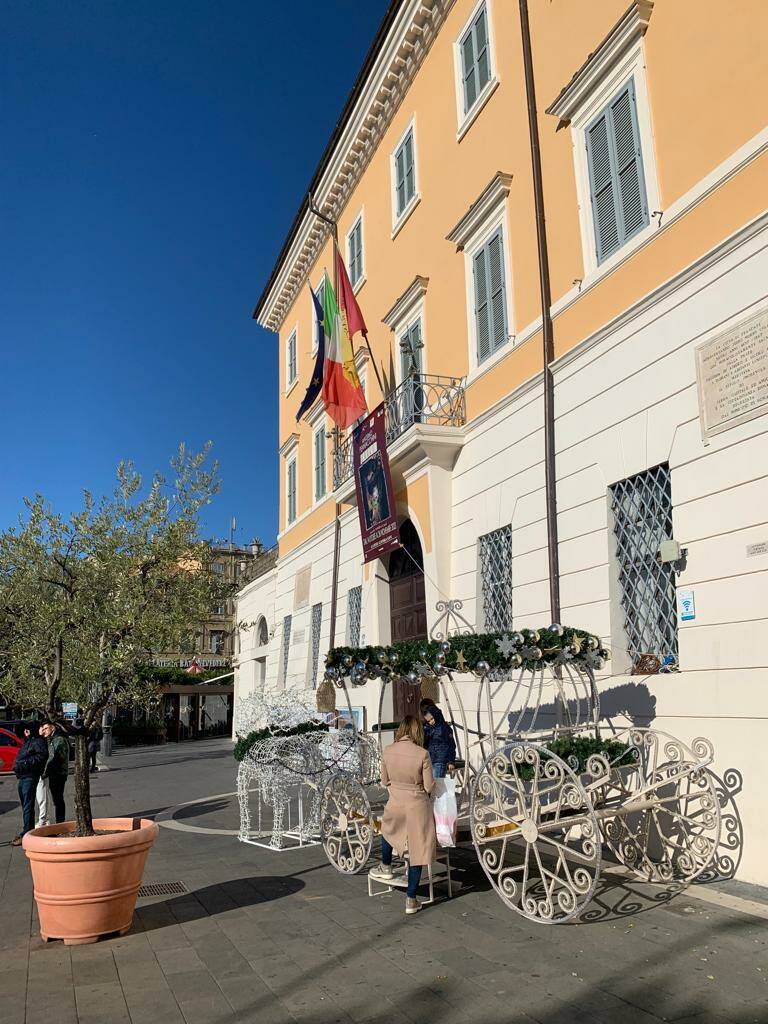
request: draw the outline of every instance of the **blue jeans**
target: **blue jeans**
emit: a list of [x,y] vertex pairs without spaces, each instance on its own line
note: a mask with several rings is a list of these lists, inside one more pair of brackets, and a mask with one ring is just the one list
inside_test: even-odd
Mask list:
[[431,765],[434,779],[440,778],[445,778],[447,774],[447,764],[443,763],[435,763]]
[[28,776],[18,779],[18,793],[21,804],[23,817],[23,825],[21,833],[22,836],[34,828],[35,810],[35,797],[38,780],[37,776]]
[[[406,895],[409,898],[415,898],[418,887],[420,882],[422,870],[422,866],[414,866],[409,864],[408,871],[408,881]],[[393,848],[383,836],[381,839],[381,857],[383,865],[388,866],[392,865]]]

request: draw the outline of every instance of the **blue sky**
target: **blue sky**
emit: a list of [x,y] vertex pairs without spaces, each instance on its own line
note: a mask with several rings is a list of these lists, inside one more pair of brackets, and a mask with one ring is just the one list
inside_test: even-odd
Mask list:
[[250,315],[385,9],[385,0],[335,0],[268,5],[247,0],[57,0],[5,4],[0,35],[0,226],[0,351],[2,448],[0,452],[0,530],[15,521],[24,495],[40,490],[63,512],[78,506],[83,486],[97,493],[111,490],[117,461],[131,457],[144,474],[163,467],[181,439],[196,448],[209,438],[221,465],[223,487],[204,526],[208,535],[225,536],[231,515],[238,517],[238,540],[274,541],[277,515],[276,337],[258,327]]

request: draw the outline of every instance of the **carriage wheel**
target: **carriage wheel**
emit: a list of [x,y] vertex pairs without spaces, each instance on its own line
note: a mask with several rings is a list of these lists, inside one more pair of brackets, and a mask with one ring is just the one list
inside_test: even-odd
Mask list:
[[370,856],[374,833],[373,822],[369,800],[360,782],[347,773],[337,773],[327,782],[322,791],[320,815],[321,824],[320,828],[323,845],[329,860],[339,872],[347,874],[357,873],[364,867]]
[[619,861],[640,878],[649,882],[690,881],[706,869],[716,853],[720,835],[720,806],[713,777],[706,766],[712,758],[711,747],[706,740],[695,739],[690,747],[664,733],[648,729],[631,729],[625,737],[632,757],[631,765],[621,768],[613,767],[609,780],[600,792],[600,802],[620,809],[616,815],[604,817],[602,824],[605,841]]
[[541,923],[562,923],[579,915],[591,899],[600,871],[600,845],[598,824],[589,796],[577,777],[564,761],[542,746],[515,742],[493,753],[481,767],[474,781],[471,794],[470,817],[473,840],[481,864],[491,884],[506,904],[526,918]]

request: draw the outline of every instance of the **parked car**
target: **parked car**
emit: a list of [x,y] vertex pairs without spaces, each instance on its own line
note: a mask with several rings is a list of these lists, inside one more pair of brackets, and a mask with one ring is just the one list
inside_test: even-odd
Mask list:
[[0,728],[0,774],[12,772],[15,761],[19,751],[22,745],[22,741],[12,732],[4,728]]

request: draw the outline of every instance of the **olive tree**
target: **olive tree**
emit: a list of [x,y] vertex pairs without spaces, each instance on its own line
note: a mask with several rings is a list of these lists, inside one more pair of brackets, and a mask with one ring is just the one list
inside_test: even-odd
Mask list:
[[[87,743],[106,707],[146,703],[157,691],[156,684],[143,678],[138,668],[160,652],[182,649],[213,606],[225,599],[227,584],[211,570],[211,548],[199,538],[199,513],[219,489],[217,464],[207,467],[210,445],[194,455],[181,446],[171,462],[172,478],[156,474],[146,487],[130,462],[119,463],[116,484],[112,495],[97,499],[86,490],[80,510],[65,517],[54,511],[41,495],[25,500],[18,526],[0,534],[0,692],[8,702],[37,709],[52,721],[59,721],[75,741],[75,835],[93,835]],[[77,724],[62,721],[61,706],[64,701],[77,702],[80,718]]]

